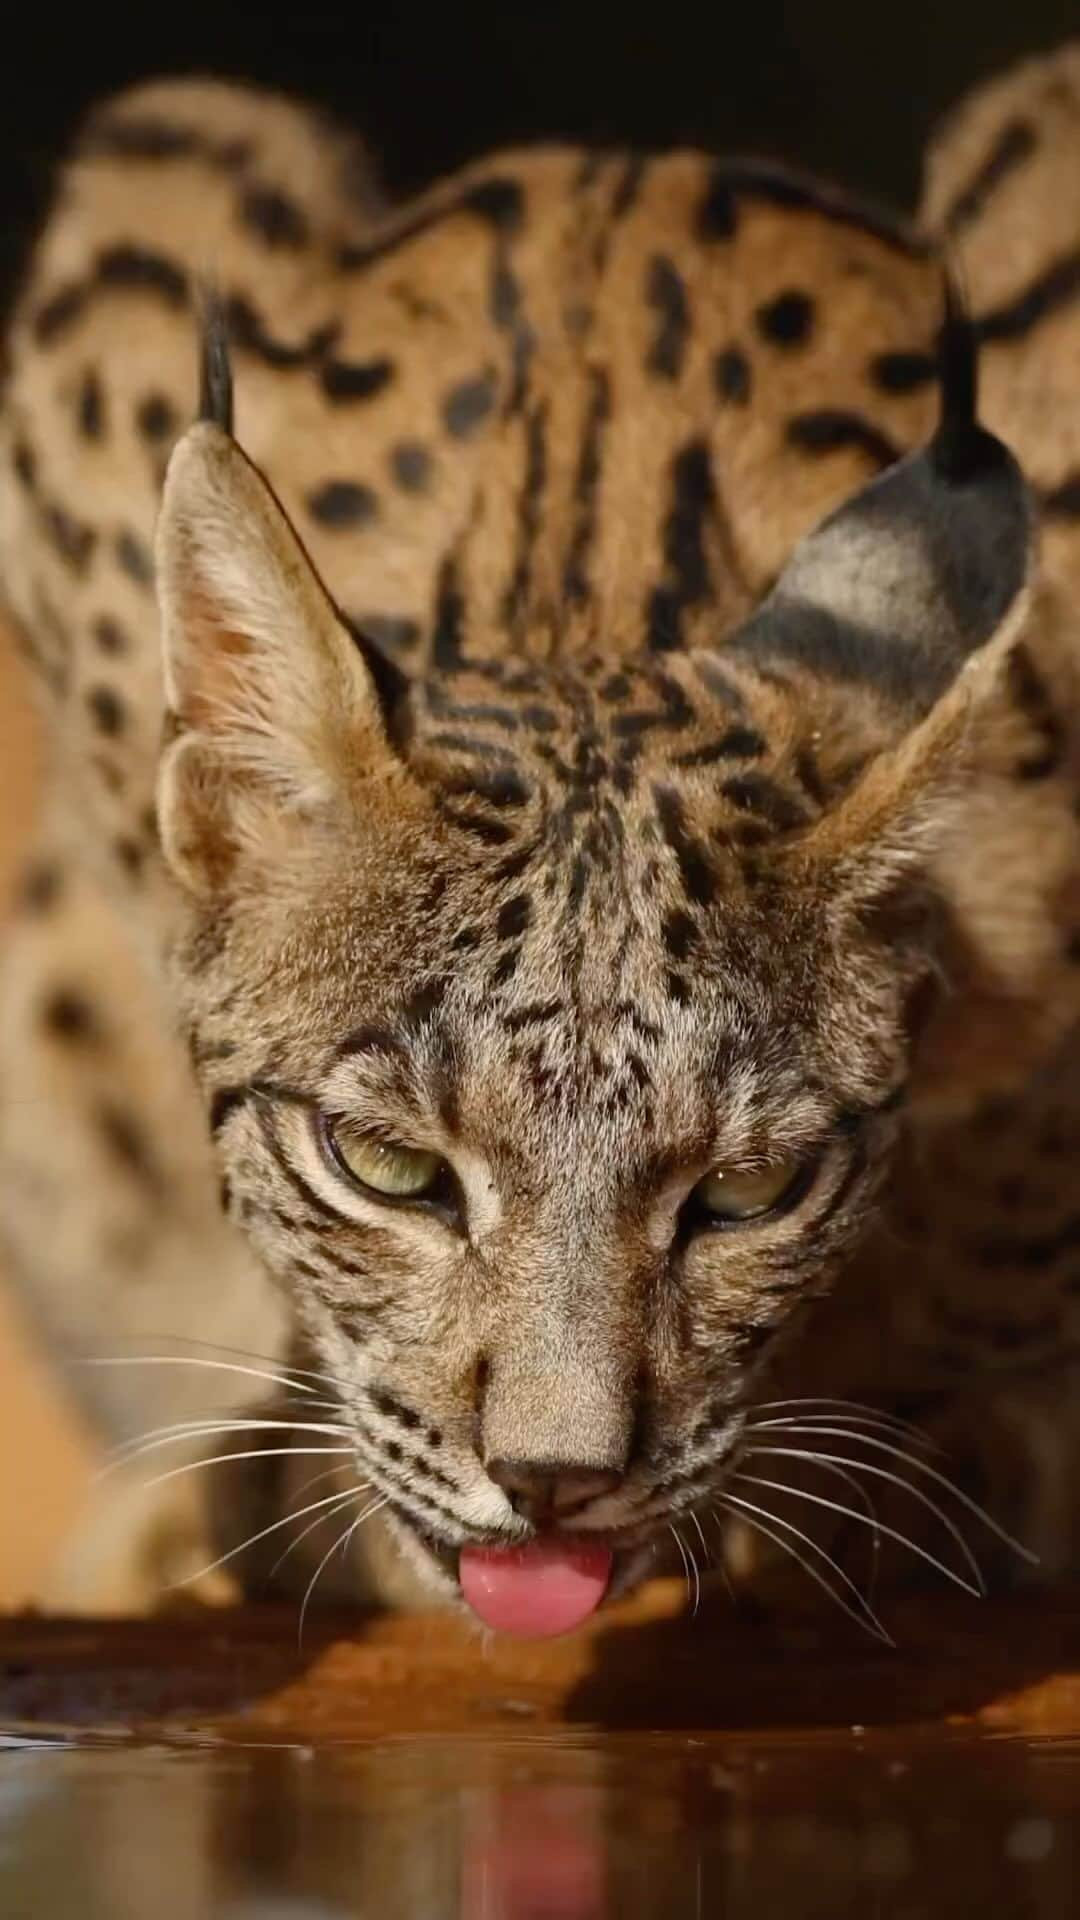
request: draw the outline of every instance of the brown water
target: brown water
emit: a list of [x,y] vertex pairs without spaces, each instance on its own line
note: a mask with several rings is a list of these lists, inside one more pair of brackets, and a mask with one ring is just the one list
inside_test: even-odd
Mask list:
[[700,1915],[735,1920],[919,1920],[919,1916],[1067,1916],[1080,1902],[1080,1742],[984,1736],[911,1743],[854,1734],[841,1741],[653,1737],[391,1740],[350,1748],[25,1747],[0,1753],[0,1909],[8,1920],[310,1920],[367,1916],[381,1920],[699,1920]]
[[861,1642],[847,1622],[811,1617],[738,1622],[727,1609],[687,1620],[677,1597],[658,1588],[614,1610],[584,1633],[539,1647],[481,1638],[449,1618],[322,1621],[298,1648],[295,1615],[287,1611],[128,1623],[0,1621],[0,1918],[7,1920],[629,1920],[922,1920],[922,1916],[1038,1920],[1080,1915],[1080,1593],[987,1603],[939,1597],[890,1607],[896,1651]]

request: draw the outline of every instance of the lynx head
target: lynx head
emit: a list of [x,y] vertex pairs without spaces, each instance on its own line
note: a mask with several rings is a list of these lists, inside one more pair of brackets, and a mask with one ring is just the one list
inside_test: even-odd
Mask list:
[[674,1515],[708,1497],[729,1468],[762,1366],[820,1296],[865,1223],[913,1089],[944,1056],[938,988],[959,910],[941,876],[962,868],[964,912],[977,915],[978,882],[1049,766],[1040,684],[1029,652],[1031,513],[1016,463],[976,422],[971,344],[955,315],[946,328],[943,422],[930,445],[892,468],[809,535],[750,622],[711,652],[632,658],[610,632],[546,660],[471,651],[452,555],[438,593],[439,671],[411,684],[340,616],[273,493],[232,438],[225,356],[211,332],[206,414],[174,452],[160,518],[158,565],[171,725],[158,798],[163,842],[183,906],[174,964],[236,1217],[285,1286],[341,1397],[364,1471],[380,1487],[433,1582],[452,1582],[482,1547],[595,1541],[624,1583]]

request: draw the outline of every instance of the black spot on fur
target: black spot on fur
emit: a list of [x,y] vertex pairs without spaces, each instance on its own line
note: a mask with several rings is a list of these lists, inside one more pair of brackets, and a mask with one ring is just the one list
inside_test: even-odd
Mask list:
[[464,380],[450,390],[443,403],[443,419],[448,432],[456,438],[469,438],[492,413],[496,398],[496,377],[490,369],[480,375]]
[[61,288],[38,309],[33,322],[35,341],[42,346],[50,345],[67,331],[81,315],[88,301],[88,288],[83,282],[72,282]]
[[97,280],[103,287],[127,291],[143,291],[155,293],[174,309],[184,307],[190,298],[187,272],[163,254],[130,245],[117,245],[103,251],[97,258]]
[[348,624],[355,634],[365,636],[378,648],[394,654],[411,652],[418,645],[421,635],[419,623],[410,617],[373,612],[348,617]]
[[113,845],[114,856],[125,871],[130,879],[135,880],[140,877],[144,862],[144,850],[138,843],[129,837],[124,836],[116,839]]
[[735,234],[738,223],[738,211],[735,195],[729,178],[723,168],[719,166],[713,170],[703,199],[698,209],[695,222],[697,237],[705,242],[730,240]]
[[648,611],[648,644],[655,652],[677,649],[683,641],[682,623],[685,610],[706,602],[711,592],[704,542],[704,528],[715,501],[709,446],[704,440],[694,439],[674,457],[671,479],[672,500],[664,528],[664,579],[651,596]]
[[146,116],[107,118],[97,121],[86,138],[87,149],[121,158],[146,161],[186,158],[199,150],[200,137],[193,128]]
[[561,1000],[555,999],[545,1002],[534,1003],[518,1009],[507,1016],[505,1022],[507,1031],[516,1032],[532,1026],[548,1024],[559,1017],[565,1010],[564,1004]]
[[528,895],[520,894],[504,904],[499,911],[496,924],[496,938],[500,941],[519,938],[527,931],[531,918],[531,902]]
[[718,396],[725,401],[737,405],[749,404],[752,388],[752,375],[749,361],[742,349],[735,345],[731,345],[717,352],[713,362],[713,381]]
[[152,557],[148,549],[136,535],[128,530],[123,530],[116,537],[114,544],[115,557],[123,570],[136,584],[147,587],[153,584],[154,571]]
[[689,899],[699,904],[711,901],[714,889],[714,873],[705,850],[687,829],[681,796],[672,788],[659,785],[654,788],[658,822],[663,837],[676,856],[684,888]]
[[791,348],[804,345],[810,338],[813,330],[815,310],[812,298],[806,292],[790,288],[758,308],[755,315],[757,328],[764,339],[776,346]]
[[690,768],[714,764],[733,758],[756,758],[765,752],[766,744],[763,736],[755,729],[740,724],[728,729],[717,739],[677,756],[675,764],[684,768]]
[[1028,160],[1036,149],[1037,141],[1034,129],[1029,122],[1017,118],[1007,122],[1000,130],[991,148],[969,181],[954,196],[941,219],[942,230],[951,234],[971,224],[980,217],[988,201],[999,185]]
[[176,432],[178,425],[177,414],[171,402],[160,392],[152,392],[145,395],[138,403],[135,416],[137,429],[141,436],[153,445],[158,445],[170,439]]
[[146,1185],[156,1187],[160,1182],[153,1156],[137,1122],[129,1112],[111,1102],[102,1102],[97,1109],[97,1119],[104,1143],[110,1154],[127,1172]]
[[81,574],[87,570],[97,542],[97,534],[94,528],[80,521],[65,508],[56,503],[48,503],[42,510],[44,528],[58,555],[73,572]]
[[79,430],[83,437],[92,442],[100,441],[103,437],[105,428],[104,399],[100,378],[94,369],[87,369],[80,386],[77,406]]
[[123,731],[126,716],[123,702],[113,689],[99,684],[87,692],[87,706],[96,728],[107,737],[116,737]]
[[493,177],[469,187],[464,197],[464,204],[468,210],[502,232],[514,232],[520,227],[524,213],[525,193],[520,183],[508,177]]
[[512,830],[502,822],[463,808],[453,806],[443,801],[440,805],[440,812],[445,819],[485,844],[493,846],[505,845],[513,839]]
[[418,442],[401,442],[391,452],[391,467],[394,479],[403,490],[410,493],[422,493],[430,483],[432,468],[432,459],[428,449]]
[[498,807],[520,807],[529,799],[529,788],[517,773],[507,767],[488,772],[481,769],[474,769],[467,775],[447,783],[447,791],[456,794],[472,794]]
[[92,1005],[74,989],[58,988],[50,993],[43,1006],[42,1017],[43,1026],[53,1037],[67,1042],[84,1043],[99,1037],[98,1023]]
[[518,967],[521,956],[520,947],[513,947],[505,954],[492,971],[489,977],[490,990],[498,990],[512,978]]
[[1049,518],[1068,519],[1080,518],[1080,471],[1070,475],[1055,487],[1044,492],[1041,499],[1042,512]]
[[17,479],[25,491],[32,494],[35,490],[37,481],[37,464],[35,454],[25,440],[19,439],[15,444],[13,455],[13,466]]
[[395,371],[394,363],[384,355],[365,362],[348,362],[337,359],[327,360],[320,369],[320,380],[327,398],[336,403],[372,400],[392,382]]
[[1038,324],[1080,297],[1080,247],[1062,255],[1053,261],[1021,292],[1005,303],[978,318],[975,327],[980,341],[1009,342],[1022,338]]
[[245,1085],[235,1085],[218,1089],[213,1095],[209,1112],[210,1131],[215,1136],[220,1133],[230,1115],[249,1098],[251,1089]]
[[669,998],[677,1005],[688,1005],[690,997],[689,988],[684,975],[673,969],[668,971],[665,981],[666,990]]
[[91,630],[95,641],[101,652],[111,657],[117,657],[127,652],[129,644],[128,637],[117,621],[109,615],[102,615],[94,619]]
[[907,394],[931,384],[937,379],[939,370],[937,357],[932,353],[920,350],[895,350],[882,353],[871,361],[869,370],[872,381],[883,391],[893,394]]
[[47,862],[36,862],[27,869],[23,876],[19,892],[19,903],[29,912],[35,914],[46,914],[61,898],[63,886],[61,873],[57,867]]
[[646,299],[657,315],[657,332],[648,354],[646,364],[650,373],[675,381],[681,372],[690,329],[690,309],[685,284],[673,261],[665,255],[655,255],[649,264],[646,286]]
[[610,216],[612,223],[618,223],[625,219],[637,203],[649,166],[648,156],[633,153],[627,160],[621,172],[611,201]]
[[306,504],[310,515],[322,525],[336,530],[357,528],[370,523],[377,513],[377,497],[372,488],[362,484],[345,480],[331,480],[309,493]]
[[725,798],[738,808],[758,815],[780,831],[787,831],[806,823],[806,815],[802,807],[774,781],[762,773],[747,772],[723,782],[721,790]]
[[379,260],[386,258],[424,233],[464,212],[479,218],[500,234],[509,236],[521,225],[525,203],[524,190],[518,181],[506,176],[493,176],[469,187],[454,201],[423,208],[415,215],[391,226],[389,230],[364,241],[346,246],[339,255],[339,264],[346,269],[364,270]]
[[695,922],[682,910],[670,913],[663,924],[663,937],[665,946],[674,961],[681,962],[687,958],[696,934]]
[[372,1403],[382,1415],[397,1422],[407,1430],[414,1431],[421,1425],[421,1418],[418,1414],[384,1389],[372,1389],[370,1396]]
[[270,334],[252,303],[245,296],[234,295],[229,298],[225,309],[229,337],[236,347],[243,349],[269,366],[281,371],[295,370],[318,364],[333,344],[340,330],[336,323],[328,322],[313,329],[306,339],[294,344],[278,340]]
[[452,671],[462,664],[461,648],[464,605],[457,565],[452,555],[446,559],[441,569],[437,588],[435,614],[435,626],[432,647],[432,662],[435,668],[444,672]]
[[854,448],[862,452],[881,468],[890,465],[900,458],[900,450],[886,434],[859,413],[842,409],[822,409],[795,415],[786,423],[785,438],[790,446],[810,455],[825,455],[838,451]]
[[240,201],[240,218],[245,226],[271,248],[296,250],[306,245],[310,237],[307,218],[298,204],[280,189],[268,186],[252,185],[245,190]]
[[575,475],[575,522],[564,570],[563,589],[566,598],[573,603],[582,603],[588,596],[588,558],[595,531],[596,496],[601,467],[602,441],[611,413],[610,377],[606,369],[593,367],[590,371],[590,396]]
[[540,525],[542,500],[547,476],[546,402],[529,410],[526,426],[526,469],[518,500],[518,531],[513,572],[504,598],[503,617],[511,625],[528,602],[531,581],[533,549]]

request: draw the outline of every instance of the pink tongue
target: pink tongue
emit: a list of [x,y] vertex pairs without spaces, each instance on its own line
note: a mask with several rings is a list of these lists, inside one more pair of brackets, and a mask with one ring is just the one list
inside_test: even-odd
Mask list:
[[597,1610],[610,1580],[612,1553],[605,1547],[587,1543],[536,1541],[521,1547],[507,1549],[463,1548],[460,1555],[459,1576],[463,1596],[476,1615],[493,1630],[521,1637],[548,1637],[570,1632]]

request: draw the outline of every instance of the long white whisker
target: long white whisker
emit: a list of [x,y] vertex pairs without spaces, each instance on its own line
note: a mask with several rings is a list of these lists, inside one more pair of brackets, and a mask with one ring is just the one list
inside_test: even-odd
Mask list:
[[[281,1554],[270,1571],[270,1578],[274,1577],[287,1559],[309,1534],[329,1519],[334,1518],[348,1505],[369,1489],[367,1485],[359,1485],[340,1493],[338,1506],[330,1508],[328,1512],[319,1513],[289,1544]],[[309,1509],[304,1509],[294,1517],[298,1518]]]
[[[340,1469],[335,1465],[327,1469],[321,1470],[303,1481],[294,1491],[294,1500],[299,1498],[313,1486],[338,1473]],[[363,1490],[371,1483],[360,1483]]]
[[339,1545],[347,1548],[348,1543],[359,1526],[388,1503],[388,1496],[383,1495],[368,1506],[333,1543],[317,1567],[308,1585],[301,1605],[298,1624],[298,1645],[302,1645],[303,1633],[307,1610],[316,1585],[326,1566]]
[[94,1477],[95,1483],[150,1452],[189,1440],[208,1439],[233,1433],[273,1431],[313,1434],[344,1439],[350,1438],[350,1429],[342,1423],[320,1423],[285,1420],[232,1419],[224,1421],[212,1421],[184,1423],[172,1429],[152,1430],[148,1433],[122,1445],[98,1470]]
[[819,1464],[852,1467],[898,1488],[935,1516],[957,1545],[970,1570],[981,1597],[985,1597],[986,1585],[981,1567],[970,1545],[950,1515],[921,1489],[899,1475],[874,1463],[828,1453],[811,1452],[806,1449],[774,1447],[746,1449],[748,1457],[751,1453],[776,1456],[787,1454]]
[[286,1514],[232,1548],[198,1571],[168,1585],[165,1590],[170,1591],[189,1584],[212,1573],[274,1532],[320,1507],[325,1507],[341,1499],[341,1492],[336,1492],[304,1507],[299,1512]]
[[676,1543],[682,1561],[687,1590],[687,1597],[690,1598],[691,1590],[691,1585],[689,1561],[684,1543],[678,1531],[673,1523],[668,1523],[668,1529]]
[[701,1589],[700,1572],[692,1547],[687,1544],[687,1550],[693,1575],[694,1587],[694,1595],[692,1613],[695,1618],[700,1608]]
[[[868,1491],[856,1478],[854,1474],[844,1469],[833,1456],[807,1455],[825,1472],[845,1483],[864,1508],[867,1523],[871,1530],[872,1548],[874,1557],[871,1565],[868,1597],[876,1590],[880,1547],[880,1533],[876,1504]],[[768,1450],[775,1453],[795,1450],[773,1448]],[[766,1449],[747,1449],[747,1457],[751,1451],[765,1452]]]
[[698,1533],[701,1544],[707,1568],[710,1563],[710,1556],[703,1529],[696,1511],[691,1510],[688,1517]]
[[846,1470],[834,1459],[821,1456],[813,1456],[816,1464],[825,1472],[845,1483],[863,1506],[871,1532],[872,1556],[867,1598],[876,1592],[879,1569],[880,1545],[880,1528],[877,1508],[872,1496],[851,1472]]
[[[804,1558],[792,1544],[770,1528],[763,1520],[745,1512],[741,1514],[721,1494],[720,1501],[737,1518],[742,1518],[751,1528],[794,1559],[807,1576],[850,1618],[854,1620],[863,1630],[874,1633],[863,1613],[851,1607],[813,1564]],[[719,1515],[714,1513],[721,1536]]]
[[796,1419],[790,1416],[748,1422],[744,1432],[751,1433],[762,1431],[788,1431],[809,1432],[817,1429],[828,1431],[830,1425],[843,1424],[854,1438],[866,1432],[881,1432],[896,1440],[904,1438],[928,1451],[941,1452],[939,1445],[928,1436],[908,1433],[888,1419],[876,1419],[867,1415],[811,1414]]
[[268,1459],[280,1457],[295,1457],[337,1454],[341,1456],[356,1457],[353,1447],[328,1447],[312,1448],[297,1448],[251,1449],[188,1462],[159,1475],[144,1483],[145,1488],[149,1490],[187,1473],[249,1459]]
[[[1006,1545],[1031,1564],[1038,1565],[1038,1556],[1020,1544],[975,1501],[946,1476],[922,1460],[896,1445],[868,1435],[862,1435],[858,1443],[904,1461],[912,1470],[925,1476],[950,1493],[968,1511],[979,1520]],[[852,1435],[844,1430],[823,1427],[812,1431],[828,1436],[851,1439]],[[849,1459],[846,1464],[855,1464]]]
[[733,1475],[735,1479],[760,1487],[778,1491],[825,1508],[864,1525],[870,1525],[878,1532],[896,1541],[976,1598],[983,1597],[982,1589],[974,1585],[929,1552],[887,1523],[869,1521],[864,1513],[809,1491],[773,1481],[762,1476],[740,1472]]
[[918,1426],[869,1403],[826,1396],[807,1396],[759,1402],[751,1410],[751,1418],[757,1413],[791,1408],[809,1410],[815,1408],[849,1411],[854,1414],[867,1415],[928,1444],[935,1444]]
[[278,1367],[295,1380],[315,1380],[334,1387],[340,1393],[346,1384],[330,1373],[298,1366],[288,1362],[275,1360],[272,1356],[224,1343],[204,1340],[191,1336],[167,1333],[151,1337],[180,1346],[195,1347],[205,1351],[229,1355],[240,1359],[257,1361],[267,1366]]
[[[862,1624],[872,1630],[887,1644],[895,1645],[869,1603],[846,1573],[817,1541],[796,1526],[770,1510],[747,1500],[741,1496],[726,1491],[720,1496],[724,1502],[765,1520],[793,1535],[812,1551],[820,1556],[855,1597],[859,1609],[853,1609],[835,1592],[832,1596],[841,1607]],[[832,1588],[819,1576],[822,1583],[830,1593]]]
[[247,1365],[186,1355],[153,1355],[121,1356],[111,1355],[87,1357],[76,1364],[94,1368],[130,1366],[180,1366],[197,1367],[213,1371],[224,1371],[239,1375],[260,1379],[279,1386],[310,1395],[315,1389],[289,1378],[285,1374]]

